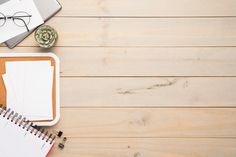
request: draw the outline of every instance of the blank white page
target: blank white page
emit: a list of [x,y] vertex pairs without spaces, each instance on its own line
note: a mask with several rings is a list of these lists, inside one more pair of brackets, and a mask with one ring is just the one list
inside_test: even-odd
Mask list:
[[37,136],[36,136],[25,129],[17,125],[9,120],[1,114],[0,117],[0,149],[1,147],[0,153],[0,157],[46,157],[53,145],[54,143],[53,141],[50,145],[50,139],[47,143],[45,139],[43,140]]
[[52,102],[52,93],[53,77],[53,73],[54,69],[51,65],[49,68],[44,68],[38,69],[36,73],[33,72],[33,69],[26,74],[25,81],[28,83],[25,83],[24,92],[24,117],[25,115],[28,119],[35,120],[51,120],[53,119]]
[[52,107],[52,92],[53,80],[54,68],[51,64],[50,60],[46,61],[12,61],[6,62],[6,74],[2,75],[7,91],[7,107],[13,109],[26,117],[30,120],[53,120]]

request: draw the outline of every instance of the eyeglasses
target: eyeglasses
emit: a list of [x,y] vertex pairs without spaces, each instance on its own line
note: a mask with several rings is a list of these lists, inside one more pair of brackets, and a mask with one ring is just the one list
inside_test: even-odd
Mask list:
[[30,15],[26,12],[22,11],[18,11],[20,12],[16,12],[14,15],[10,16],[7,16],[0,12],[0,27],[4,26],[7,20],[9,19],[13,20],[14,24],[19,27],[25,27],[29,33],[28,23],[29,25],[32,15]]

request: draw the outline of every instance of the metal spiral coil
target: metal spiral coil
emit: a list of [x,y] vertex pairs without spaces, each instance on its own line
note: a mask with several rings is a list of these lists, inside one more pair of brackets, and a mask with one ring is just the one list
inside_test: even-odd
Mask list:
[[13,111],[9,108],[6,110],[0,108],[0,116],[4,117],[5,118],[16,125],[22,128],[28,132],[43,140],[52,144],[56,137],[55,135],[51,134],[48,135],[48,131],[44,132],[46,130],[42,129],[36,127],[38,126],[34,126],[34,124],[35,123],[31,122],[21,115]]

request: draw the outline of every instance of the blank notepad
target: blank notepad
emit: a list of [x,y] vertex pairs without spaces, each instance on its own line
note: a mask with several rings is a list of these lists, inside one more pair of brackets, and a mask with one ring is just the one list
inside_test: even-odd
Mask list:
[[8,109],[8,112],[1,109],[0,110],[0,157],[46,157],[49,152],[54,144],[54,139],[42,133],[35,129],[29,124],[24,121],[21,117],[11,111],[11,113]]
[[51,64],[51,61],[10,61],[5,63],[6,73],[1,77],[3,78],[7,93],[7,99],[6,103],[8,108],[11,108],[26,117],[30,120],[53,120],[52,107],[52,96],[53,80],[54,68]]

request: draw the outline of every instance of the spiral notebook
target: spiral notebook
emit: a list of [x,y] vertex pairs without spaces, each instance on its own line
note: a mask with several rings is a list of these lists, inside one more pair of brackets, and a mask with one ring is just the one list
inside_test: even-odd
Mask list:
[[16,113],[15,113],[9,109],[6,111],[0,108],[0,157],[18,157],[16,156],[23,157],[46,157],[52,148],[54,144],[55,135],[53,138],[52,135],[48,135],[42,131],[38,130],[33,127],[33,123],[28,122],[26,119]]

